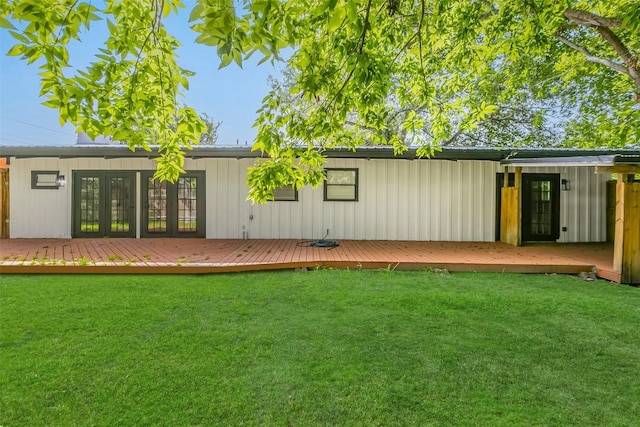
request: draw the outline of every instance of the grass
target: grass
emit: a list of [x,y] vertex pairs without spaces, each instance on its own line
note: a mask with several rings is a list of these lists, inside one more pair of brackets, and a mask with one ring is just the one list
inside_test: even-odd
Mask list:
[[[80,232],[100,232],[100,224],[92,222],[81,222],[80,227]],[[130,227],[128,222],[119,222],[113,221],[115,222],[111,222],[110,230],[116,232],[128,232]]]
[[201,276],[0,276],[0,425],[506,425],[635,425],[640,415],[640,289],[602,282],[585,282],[569,276],[318,270],[307,273],[281,272]]

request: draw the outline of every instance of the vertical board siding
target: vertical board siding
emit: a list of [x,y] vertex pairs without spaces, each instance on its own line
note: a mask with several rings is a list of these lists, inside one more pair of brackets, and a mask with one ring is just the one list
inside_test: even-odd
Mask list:
[[[10,169],[10,216],[11,220],[10,227],[10,236],[15,237],[34,238],[38,237],[67,238],[71,237],[71,212],[70,208],[71,194],[71,182],[70,171],[64,166],[62,161],[55,159],[36,159],[12,161]],[[66,177],[67,185],[58,189],[31,189],[31,172],[35,170],[47,170],[58,171]]]
[[[359,196],[357,202],[323,202],[323,188],[304,188],[299,192],[299,202],[269,202],[264,205],[252,205],[251,237],[262,238],[287,238],[318,239],[323,238],[329,228],[328,238],[339,239],[492,241],[494,237],[495,193],[495,175],[499,166],[493,162],[400,160],[329,159],[327,168],[359,168]],[[224,221],[216,224],[224,231]],[[222,237],[233,237],[230,232]],[[247,198],[245,190],[241,198]],[[216,202],[209,199],[208,204]]]
[[[501,169],[497,163],[486,161],[431,161],[330,159],[326,167],[359,169],[359,200],[355,202],[323,202],[323,187],[315,189],[305,187],[299,191],[299,202],[270,202],[265,205],[252,205],[246,199],[247,191],[245,186],[235,202],[229,199],[226,211],[240,214],[241,222],[250,224],[250,238],[286,238],[321,239],[329,231],[329,239],[493,241],[495,233],[495,174]],[[561,191],[561,226],[567,226],[567,232],[561,232],[560,242],[605,241],[605,176],[596,175],[593,168],[528,168],[524,173],[559,173],[571,182],[571,191]],[[239,238],[241,234],[235,233],[222,216],[215,222],[216,230],[215,237]],[[253,163],[250,159],[238,160],[213,160],[216,165],[220,162],[233,162],[241,172]],[[242,205],[249,206],[246,217],[242,216]],[[245,175],[233,174],[239,179],[246,180]],[[214,199],[208,199],[208,206],[217,203]],[[252,213],[254,220],[247,218]]]
[[539,168],[526,168],[522,173],[560,173],[560,179],[568,179],[570,186],[570,191],[560,191],[560,227],[566,227],[567,231],[560,231],[559,242],[606,242],[606,182],[610,177],[606,174],[596,174],[594,167],[543,167]]
[[[206,238],[243,238],[243,226],[247,238],[266,238],[319,239],[325,236],[327,228],[331,239],[493,241],[495,234],[495,176],[501,169],[498,163],[486,161],[466,161],[329,159],[326,168],[359,168],[358,202],[323,202],[323,188],[301,188],[297,202],[270,202],[266,204],[253,204],[247,200],[246,171],[255,161],[251,159],[186,159],[185,170],[206,170]],[[152,160],[135,158],[110,159],[90,158],[61,159],[48,158],[12,159],[10,171],[10,236],[18,238],[71,238],[72,196],[72,173],[76,170],[153,170],[157,164]],[[570,180],[571,190],[560,193],[560,226],[568,229],[560,235],[560,242],[606,241],[606,175],[596,175],[593,168],[560,168],[525,168],[524,173],[559,173],[562,178]],[[57,190],[31,190],[31,170],[58,170],[67,177],[67,185]]]
[[[157,164],[153,161],[146,159],[130,158],[116,159],[82,158],[63,159],[49,158],[33,158],[19,159],[11,158],[10,179],[11,194],[10,211],[11,216],[10,229],[11,237],[20,238],[70,238],[72,233],[72,209],[73,171],[80,170],[154,170]],[[58,189],[31,189],[31,172],[35,170],[46,170],[59,171],[66,179],[66,186]]]

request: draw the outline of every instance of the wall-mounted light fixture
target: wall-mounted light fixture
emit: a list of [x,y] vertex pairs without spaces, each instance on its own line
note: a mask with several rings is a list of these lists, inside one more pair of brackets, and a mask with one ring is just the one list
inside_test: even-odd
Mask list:
[[63,187],[67,184],[66,183],[65,175],[58,175],[58,176],[56,180],[56,185],[59,187]]
[[562,179],[561,182],[561,187],[562,191],[570,191],[570,181],[566,179]]

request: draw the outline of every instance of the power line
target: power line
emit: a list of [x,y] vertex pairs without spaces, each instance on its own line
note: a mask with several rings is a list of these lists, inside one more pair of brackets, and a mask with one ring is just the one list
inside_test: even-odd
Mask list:
[[[4,137],[17,138],[21,139],[37,141],[41,141],[41,138],[35,138],[27,136],[11,134],[12,133],[7,133],[0,131],[0,137]],[[2,138],[5,139],[7,138]]]
[[30,126],[62,134],[67,136],[71,136],[71,134],[70,133],[59,130],[53,129],[35,124],[31,123],[21,120],[9,117],[4,115],[0,115],[2,118],[20,123]]
[[14,143],[22,144],[26,143],[24,141],[20,141],[13,139],[4,137],[0,135],[0,140],[2,140]]

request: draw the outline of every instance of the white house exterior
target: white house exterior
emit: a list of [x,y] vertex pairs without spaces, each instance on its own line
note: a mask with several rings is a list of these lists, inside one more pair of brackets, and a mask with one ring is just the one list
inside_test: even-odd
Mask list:
[[[189,236],[232,239],[252,238],[267,239],[317,239],[326,237],[338,239],[449,241],[496,241],[499,174],[505,169],[500,161],[509,158],[612,155],[639,155],[635,152],[556,150],[521,150],[514,156],[510,150],[480,149],[446,149],[433,159],[415,159],[415,152],[396,159],[387,148],[365,148],[355,153],[337,150],[328,152],[327,169],[345,171],[347,176],[358,176],[355,186],[348,182],[345,194],[355,191],[357,200],[328,201],[323,187],[300,189],[296,201],[274,201],[260,206],[247,200],[246,171],[255,161],[256,154],[244,148],[228,147],[198,147],[187,153],[184,170],[194,172],[190,187],[191,201],[180,200],[176,206],[187,216],[158,214],[158,206],[170,206],[171,191],[149,187],[149,178],[157,163],[144,152],[132,152],[122,146],[76,147],[0,147],[0,157],[6,157],[10,164],[10,238],[66,238],[96,235],[108,237],[126,231],[128,237]],[[546,177],[551,181],[551,194],[557,195],[551,238],[541,239],[562,242],[601,242],[607,239],[607,216],[606,195],[608,175],[595,173],[595,166],[568,166],[524,167],[523,175]],[[116,219],[89,228],[83,223],[86,212],[102,219],[106,215],[116,215],[114,209],[126,209],[126,229],[118,229]],[[94,211],[86,211],[86,188],[79,189],[80,183],[96,183],[99,179],[112,181],[114,186],[100,189],[103,194],[91,196],[96,201]],[[66,186],[47,185],[48,174],[65,177]],[[126,203],[110,199],[107,192],[122,194],[122,182],[126,182]],[[179,222],[167,231],[162,226],[169,221]],[[565,180],[567,189],[558,188]],[[39,179],[44,183],[42,187],[34,181]],[[150,232],[155,226],[160,232]]]

